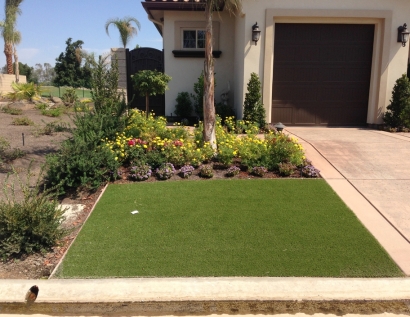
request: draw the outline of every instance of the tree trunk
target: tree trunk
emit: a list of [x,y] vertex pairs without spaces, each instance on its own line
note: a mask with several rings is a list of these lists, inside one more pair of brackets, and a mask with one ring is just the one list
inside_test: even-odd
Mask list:
[[13,47],[12,43],[8,42],[6,42],[4,48],[4,52],[6,57],[7,73],[8,74],[13,74],[13,58],[12,60],[13,52]]
[[147,119],[149,115],[149,95],[150,94],[146,93],[146,115]]
[[19,63],[17,51],[16,47],[14,45],[14,57],[15,73],[16,83],[19,83]]
[[212,51],[212,12],[213,0],[207,0],[205,11],[206,17],[206,26],[205,49],[204,74],[204,124],[203,136],[205,142],[209,142],[214,150],[217,146],[216,141],[215,126],[216,122],[215,118],[214,95],[214,69]]

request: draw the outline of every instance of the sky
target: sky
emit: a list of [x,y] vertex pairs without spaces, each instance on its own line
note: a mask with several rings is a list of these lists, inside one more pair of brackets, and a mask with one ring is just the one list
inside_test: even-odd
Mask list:
[[[109,25],[109,37],[106,33],[105,24],[108,19],[130,16],[136,18],[142,26],[137,35],[133,37],[128,44],[128,48],[133,49],[137,44],[141,47],[150,47],[162,49],[162,38],[152,22],[148,20],[147,14],[141,4],[141,0],[25,0],[20,4],[21,14],[17,20],[17,28],[22,36],[22,41],[17,47],[19,61],[32,67],[38,64],[50,63],[54,68],[56,58],[65,51],[67,39],[71,37],[73,42],[81,39],[84,43],[82,48],[89,52],[94,52],[97,56],[109,52],[110,48],[121,47],[119,32],[114,25]],[[1,37],[0,44],[0,68],[7,63],[3,52],[4,42]],[[4,20],[4,6],[5,0],[0,0],[0,20]]]

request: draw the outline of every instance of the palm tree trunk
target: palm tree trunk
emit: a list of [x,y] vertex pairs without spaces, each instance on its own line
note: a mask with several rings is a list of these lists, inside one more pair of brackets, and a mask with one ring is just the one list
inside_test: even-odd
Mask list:
[[149,95],[147,91],[146,96],[146,116],[148,119],[149,113]]
[[215,120],[214,93],[214,68],[212,52],[212,12],[213,0],[207,0],[205,11],[206,17],[206,26],[205,49],[204,76],[204,127],[203,136],[205,142],[210,142],[213,149],[216,149]]
[[19,63],[17,51],[16,47],[14,45],[14,57],[15,73],[16,83],[19,83]]
[[13,52],[13,47],[12,43],[8,42],[6,42],[4,48],[4,52],[6,57],[7,73],[8,74],[13,74],[13,58],[12,60]]

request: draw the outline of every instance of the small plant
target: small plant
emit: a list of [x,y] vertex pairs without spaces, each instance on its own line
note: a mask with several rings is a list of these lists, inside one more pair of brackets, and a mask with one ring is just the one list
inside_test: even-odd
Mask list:
[[210,163],[210,165],[204,165],[200,167],[199,175],[204,178],[212,178],[213,176],[213,167]]
[[41,111],[42,115],[48,116],[51,117],[59,117],[61,114],[62,113],[61,108],[57,108],[53,109],[45,109]]
[[20,115],[22,114],[22,110],[17,108],[9,107],[11,106],[5,106],[7,107],[3,107],[2,110],[5,113],[12,115]]
[[36,104],[35,108],[40,110],[44,110],[48,108],[48,105],[45,103],[40,103]]
[[9,175],[3,185],[3,191],[5,198],[0,201],[0,256],[4,259],[25,254],[29,254],[50,248],[56,244],[58,240],[62,238],[66,231],[60,226],[63,219],[64,210],[58,207],[58,202],[54,196],[48,191],[41,190],[40,185],[40,174],[34,187],[30,185],[30,178],[31,174],[29,168],[26,182],[22,181],[16,171],[12,174],[21,190],[23,194],[23,200],[18,200],[15,195],[15,182],[11,182]]
[[164,163],[166,164],[162,164],[159,168],[156,169],[156,175],[158,179],[162,180],[166,180],[172,177],[175,173],[175,169],[173,164],[169,163]]
[[145,164],[138,164],[140,165],[133,166],[131,167],[130,174],[130,178],[134,180],[140,181],[144,181],[148,179],[152,175],[152,171],[149,165]]
[[66,105],[72,105],[79,101],[79,97],[77,96],[76,89],[74,88],[68,87],[63,94],[61,98]]
[[251,174],[259,177],[263,177],[267,172],[267,169],[265,167],[261,166],[256,166],[252,168],[251,168],[250,172]]
[[34,125],[34,122],[30,119],[27,117],[18,117],[14,119],[13,118],[12,124],[15,125],[26,126],[30,126]]
[[229,177],[233,177],[239,174],[240,170],[240,168],[234,165],[230,167],[229,167],[226,172],[226,176]]
[[175,107],[175,114],[181,118],[185,118],[191,116],[192,110],[192,102],[191,100],[188,92],[180,92],[177,97],[176,100],[177,103]]
[[305,177],[311,178],[315,178],[319,177],[319,173],[321,172],[312,165],[307,165],[302,168],[302,175]]
[[183,165],[185,166],[181,167],[180,172],[179,172],[181,176],[181,177],[185,178],[189,178],[192,174],[195,169],[193,166],[189,165]]
[[296,167],[293,164],[289,163],[279,163],[278,166],[278,168],[280,175],[285,176],[290,176],[294,171]]
[[41,135],[52,135],[56,132],[70,132],[71,130],[69,126],[63,122],[57,121],[51,121],[53,122],[46,123],[45,126],[41,127],[37,127],[33,134],[37,137]]

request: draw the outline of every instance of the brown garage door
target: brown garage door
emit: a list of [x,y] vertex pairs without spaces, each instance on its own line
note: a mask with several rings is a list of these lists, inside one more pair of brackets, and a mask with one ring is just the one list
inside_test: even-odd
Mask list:
[[276,23],[275,28],[273,84],[271,123],[280,122],[289,125],[366,125],[373,45],[374,25],[330,24],[294,24]]

